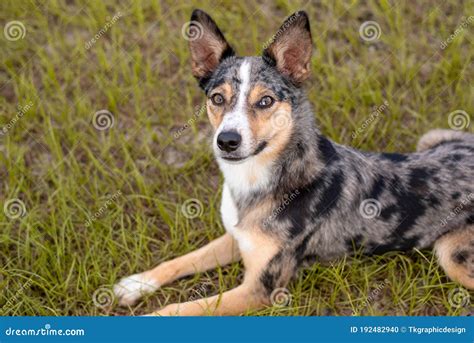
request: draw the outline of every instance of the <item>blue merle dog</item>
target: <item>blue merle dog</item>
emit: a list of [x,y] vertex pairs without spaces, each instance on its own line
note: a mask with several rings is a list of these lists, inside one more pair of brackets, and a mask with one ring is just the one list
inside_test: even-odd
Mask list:
[[259,57],[237,57],[212,19],[204,11],[196,10],[192,13],[190,49],[193,73],[207,97],[207,113],[214,130],[213,151],[225,179],[222,196],[221,215],[227,233],[198,250],[159,265],[153,269],[123,279],[113,288],[121,304],[132,304],[141,296],[186,275],[204,271],[242,259],[245,267],[245,277],[241,285],[220,295],[198,300],[169,305],[153,314],[158,315],[234,315],[269,305],[272,292],[287,285],[300,266],[316,261],[328,261],[359,251],[370,254],[434,247],[441,265],[449,277],[470,289],[474,289],[474,135],[457,131],[433,130],[424,135],[419,142],[417,152],[408,154],[370,153],[337,144],[322,135],[315,122],[314,114],[302,88],[303,81],[309,77],[312,42],[307,14],[299,11],[288,18]]

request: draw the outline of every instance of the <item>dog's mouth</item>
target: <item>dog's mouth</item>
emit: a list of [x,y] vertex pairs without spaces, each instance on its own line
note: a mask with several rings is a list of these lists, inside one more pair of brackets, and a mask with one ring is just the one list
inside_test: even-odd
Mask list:
[[262,152],[266,147],[268,145],[267,141],[262,141],[257,147],[254,151],[254,152],[248,155],[243,157],[237,156],[220,156],[221,158],[222,159],[228,162],[235,163],[239,163],[244,161],[250,158],[251,157],[255,156]]

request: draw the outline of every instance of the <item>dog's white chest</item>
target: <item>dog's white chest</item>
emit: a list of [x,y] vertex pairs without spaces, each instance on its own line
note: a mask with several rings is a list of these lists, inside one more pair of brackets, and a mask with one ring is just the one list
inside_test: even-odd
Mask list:
[[252,250],[252,243],[247,234],[241,229],[236,226],[239,220],[238,211],[230,192],[228,185],[224,184],[222,195],[221,210],[221,215],[224,226],[227,232],[232,235],[239,245],[240,250],[244,251],[248,251]]

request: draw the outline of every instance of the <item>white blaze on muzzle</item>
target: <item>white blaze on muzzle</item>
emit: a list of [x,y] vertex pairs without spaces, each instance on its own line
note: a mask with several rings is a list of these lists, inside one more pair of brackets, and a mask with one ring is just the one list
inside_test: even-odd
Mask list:
[[240,86],[237,91],[238,95],[236,104],[232,110],[224,115],[224,117],[214,136],[214,147],[218,153],[219,149],[217,146],[217,137],[221,132],[234,131],[240,134],[242,138],[241,144],[237,151],[239,155],[245,157],[251,153],[252,141],[250,126],[246,111],[246,101],[250,86],[250,82],[251,62],[245,59],[239,69]]

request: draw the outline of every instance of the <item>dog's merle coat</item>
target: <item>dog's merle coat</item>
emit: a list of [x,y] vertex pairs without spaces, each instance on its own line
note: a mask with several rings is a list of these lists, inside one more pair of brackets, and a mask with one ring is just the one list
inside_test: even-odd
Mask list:
[[[295,124],[290,142],[273,167],[271,183],[264,191],[260,189],[241,198],[234,198],[240,213],[244,213],[264,198],[271,197],[276,207],[280,207],[278,215],[262,219],[262,227],[285,242],[285,247],[272,261],[262,278],[269,291],[279,286],[279,275],[281,266],[293,265],[295,269],[308,259],[325,261],[358,251],[368,254],[379,254],[394,250],[406,251],[410,249],[431,247],[436,240],[446,233],[474,223],[474,135],[458,132],[452,140],[443,141],[424,151],[408,154],[364,152],[334,143],[323,135],[317,127],[312,110],[303,89],[288,80],[262,58],[245,58],[229,57],[223,61],[213,76],[204,86],[206,93],[229,79],[238,90],[240,81],[237,75],[241,63],[246,59],[252,63],[251,84],[263,83],[277,94],[280,101],[287,101],[291,103]],[[376,216],[364,216],[364,201],[372,202]],[[297,192],[297,196],[285,206],[280,206],[288,195]],[[462,211],[452,218],[451,212],[460,206]],[[280,280],[283,285],[288,280]]]
[[[232,152],[219,150],[214,139],[214,152],[225,177],[222,208],[223,220],[228,234],[195,252],[161,265],[151,271],[127,278],[119,284],[125,286],[138,280],[153,285],[167,283],[180,276],[189,275],[189,264],[197,263],[196,256],[213,260],[217,250],[225,264],[235,260],[228,252],[232,247],[228,235],[237,241],[246,271],[243,285],[223,294],[221,311],[216,297],[185,304],[186,314],[202,314],[202,307],[215,306],[215,311],[222,314],[240,313],[247,308],[259,308],[274,289],[285,286],[301,266],[313,261],[327,261],[356,252],[371,254],[435,247],[441,264],[451,278],[470,288],[474,287],[474,135],[457,131],[433,130],[420,139],[417,152],[409,154],[364,152],[335,143],[322,134],[316,124],[315,117],[301,84],[309,75],[311,40],[308,18],[304,12],[297,12],[278,30],[279,34],[260,57],[236,57],[214,22],[207,14],[198,10],[193,13],[192,22],[203,31],[197,40],[190,41],[193,73],[208,97],[208,114],[217,137],[224,129],[240,133],[248,142]],[[272,94],[276,109],[259,109],[255,101],[259,94]],[[281,111],[289,124],[272,128],[270,119]],[[168,314],[178,312],[180,304],[175,304],[157,313]],[[212,100],[217,91],[223,101],[216,105]],[[238,297],[252,298],[246,307]],[[210,263],[200,265],[199,270],[209,270]],[[119,298],[128,294],[118,290]]]

